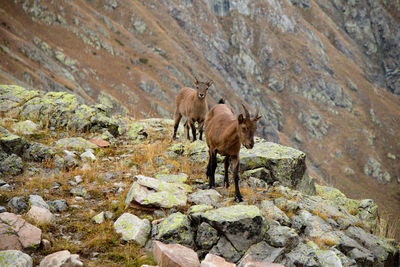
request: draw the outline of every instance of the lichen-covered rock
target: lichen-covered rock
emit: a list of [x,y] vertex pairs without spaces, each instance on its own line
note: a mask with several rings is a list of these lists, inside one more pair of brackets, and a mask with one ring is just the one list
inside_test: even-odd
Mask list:
[[221,197],[221,195],[214,189],[208,189],[206,190],[199,190],[189,195],[189,201],[199,205],[201,204],[206,205],[217,206],[217,204],[219,201]]
[[285,255],[284,259],[279,263],[281,263],[286,266],[298,266],[313,267],[317,267],[322,266],[318,259],[317,254],[321,253],[321,251],[317,245],[311,241],[310,241],[306,243],[301,243],[295,248]]
[[18,250],[3,250],[5,251],[0,251],[0,266],[4,266],[23,267],[32,267],[33,263],[32,258],[28,255]]
[[297,246],[299,242],[299,237],[294,229],[290,228],[286,226],[281,226],[271,225],[269,229],[266,234],[266,239],[268,243],[275,247],[284,247],[290,249],[291,249]]
[[[138,143],[144,140],[148,137],[147,128],[145,124],[140,122],[136,122],[138,123],[133,123],[126,125],[126,130],[124,136],[126,139],[131,140],[137,143]],[[120,131],[122,130],[120,129],[119,129]]]
[[264,167],[260,167],[262,168],[258,168],[249,170],[243,172],[242,177],[246,178],[248,177],[252,177],[260,179],[270,184],[272,184],[274,181],[269,170]]
[[206,163],[208,159],[208,149],[207,145],[204,141],[198,140],[196,140],[185,147],[185,154],[191,158],[189,159],[195,163],[201,164],[202,163]]
[[190,225],[190,222],[187,216],[179,212],[178,213],[174,213],[169,216],[159,225],[158,229],[158,233],[155,238],[156,239],[168,244],[169,243],[175,243],[183,245],[194,248],[193,230]]
[[25,146],[26,146],[27,142],[25,139],[17,135],[11,133],[6,129],[0,126],[0,149],[9,154],[13,153],[19,155],[21,155]]
[[64,251],[59,251],[55,253],[48,255],[45,257],[43,259],[40,263],[39,267],[78,267],[83,266],[83,264],[79,259],[79,255],[75,254],[71,254],[68,250],[62,250]]
[[176,207],[185,206],[187,201],[187,192],[191,187],[185,184],[164,182],[154,178],[137,175],[137,181],[133,183],[126,197],[125,202],[125,206],[128,206],[133,199],[137,202],[143,205],[151,205],[159,207],[168,208]]
[[14,154],[9,155],[0,150],[0,176],[15,176],[20,174],[23,173],[24,166],[21,158]]
[[12,130],[17,133],[19,134],[26,135],[37,135],[39,130],[39,126],[35,123],[29,120],[24,121],[18,122],[12,125]]
[[208,224],[208,223],[202,222],[197,229],[196,238],[196,243],[198,247],[208,250],[212,248],[218,241],[219,240],[218,231]]
[[373,199],[364,199],[359,202],[358,208],[358,212],[357,216],[364,225],[374,233],[376,229],[379,217],[378,216],[378,207]]
[[304,175],[306,168],[305,161],[306,155],[301,151],[270,142],[261,141],[256,143],[253,149],[241,149],[240,154],[240,170],[244,171],[263,167],[269,170],[271,177],[273,181],[278,181],[282,184],[291,188],[298,189],[306,193],[315,193],[314,183],[304,183],[303,180],[309,178]]
[[220,256],[226,259],[227,261],[232,262],[237,262],[242,256],[244,252],[245,251],[238,251],[232,244],[225,236],[221,236],[218,241],[216,245],[210,250],[210,253]]
[[14,196],[8,203],[8,207],[14,212],[19,214],[23,212],[28,208],[28,204],[27,199],[23,196]]
[[375,261],[385,266],[395,266],[395,264],[399,264],[399,257],[400,252],[398,246],[397,248],[384,239],[366,232],[366,231],[361,228],[352,226],[354,227],[349,227],[346,231],[346,235],[355,240],[368,250],[374,255]]
[[204,212],[210,210],[214,209],[213,208],[212,206],[208,205],[194,205],[192,206],[191,206],[187,212],[189,214],[199,213]]
[[357,212],[360,200],[348,199],[342,192],[335,188],[331,187],[323,186],[315,184],[317,195],[326,200],[330,200],[338,206],[342,207],[346,209],[348,213],[353,214]]
[[12,117],[16,117],[18,108],[23,104],[31,99],[39,96],[39,92],[34,90],[27,90],[22,87],[14,85],[0,85],[0,94],[1,98],[0,105],[0,111],[5,112],[7,116]]
[[47,203],[52,211],[55,212],[62,212],[68,209],[68,207],[66,201],[67,200],[62,199],[60,200],[48,201]]
[[154,178],[159,179],[159,180],[171,183],[184,183],[187,181],[188,177],[188,175],[184,173],[180,173],[178,174],[156,174]]
[[55,147],[62,149],[69,149],[79,151],[84,151],[88,149],[96,149],[97,147],[98,146],[80,137],[74,137],[72,138],[66,138],[58,140],[55,143]]
[[274,247],[270,246],[267,242],[263,241],[260,241],[262,242],[253,245],[249,248],[238,264],[238,267],[243,267],[248,266],[247,263],[251,262],[255,262],[266,263],[264,264],[275,262],[275,260],[280,259],[284,254],[285,250],[286,249],[281,247],[279,248]]
[[19,250],[29,248],[36,247],[40,244],[41,240],[41,230],[21,218],[13,213],[4,212],[0,214],[0,250],[15,249]]
[[261,202],[261,211],[266,218],[271,219],[277,221],[282,225],[289,226],[291,223],[290,219],[287,216],[284,212],[274,205],[273,201],[269,200],[265,200]]
[[222,233],[237,250],[241,252],[245,251],[253,244],[260,242],[264,236],[265,230],[263,223],[262,214],[260,210],[256,206],[238,205],[234,205],[204,212],[199,215],[200,220],[206,222]]
[[116,232],[122,234],[122,239],[126,241],[133,241],[140,246],[144,246],[147,240],[150,233],[151,228],[150,223],[146,218],[142,220],[136,216],[128,213],[125,213],[119,217],[113,226]]
[[104,222],[105,217],[104,212],[102,212],[98,214],[92,218],[92,219],[95,223],[100,224]]
[[24,159],[29,160],[40,162],[47,160],[51,160],[56,155],[56,151],[54,148],[44,145],[40,143],[31,142],[31,144],[30,142],[24,151],[23,150],[23,155],[22,155]]

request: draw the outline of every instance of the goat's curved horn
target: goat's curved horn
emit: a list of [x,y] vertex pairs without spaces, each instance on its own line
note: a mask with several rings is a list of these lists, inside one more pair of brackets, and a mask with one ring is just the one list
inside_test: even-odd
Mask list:
[[250,119],[250,115],[244,104],[242,102],[242,105],[244,109],[245,113],[245,117]]
[[196,76],[194,76],[194,83],[197,85],[199,82]]
[[254,118],[257,118],[259,114],[259,107],[257,106],[256,108],[256,112]]

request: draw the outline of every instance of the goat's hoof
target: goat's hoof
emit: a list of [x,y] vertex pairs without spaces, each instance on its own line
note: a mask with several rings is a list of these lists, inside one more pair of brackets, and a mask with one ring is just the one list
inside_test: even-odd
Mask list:
[[236,196],[235,199],[235,201],[239,203],[242,202],[243,202],[243,200],[242,196]]

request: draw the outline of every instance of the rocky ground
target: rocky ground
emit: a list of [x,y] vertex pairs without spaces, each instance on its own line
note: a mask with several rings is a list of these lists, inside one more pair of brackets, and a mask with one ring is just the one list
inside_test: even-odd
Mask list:
[[110,107],[104,104],[89,106],[79,102],[74,95],[57,92],[44,93],[15,86],[0,87],[0,111],[2,115],[0,131],[0,251],[0,266],[59,266],[67,261],[72,266],[137,266],[177,260],[176,255],[188,255],[186,263],[180,261],[181,266],[196,265],[202,261],[203,266],[220,266],[224,260],[244,267],[253,262],[280,263],[286,266],[399,266],[399,245],[395,240],[376,235],[380,225],[377,206],[373,199],[351,200],[335,188],[316,185],[306,170],[306,155],[301,151],[257,138],[254,150],[241,150],[241,190],[246,202],[238,204],[234,202],[234,190],[222,188],[223,167],[219,163],[216,189],[208,189],[205,168],[207,160],[207,146],[203,141],[189,142],[185,140],[171,141],[172,121],[165,119],[150,119],[139,121],[110,115]]

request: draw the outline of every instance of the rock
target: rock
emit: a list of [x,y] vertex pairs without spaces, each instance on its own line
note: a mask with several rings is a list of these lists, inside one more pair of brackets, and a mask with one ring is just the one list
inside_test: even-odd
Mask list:
[[21,158],[14,154],[9,155],[0,150],[0,175],[3,176],[15,176],[20,174],[24,172],[23,171],[24,166]]
[[75,196],[79,196],[83,197],[87,196],[87,190],[84,188],[80,186],[75,188],[74,188],[70,190],[70,194]]
[[271,225],[269,229],[266,234],[266,239],[269,244],[275,247],[284,247],[290,249],[292,249],[298,245],[299,241],[299,237],[294,229],[290,228],[286,226],[279,226]]
[[351,226],[346,231],[346,235],[355,240],[370,251],[371,251],[374,256],[375,260],[374,261],[379,263],[385,266],[393,266],[399,263],[399,249],[394,246],[388,242],[384,239],[366,232],[362,228]]
[[306,169],[305,160],[306,155],[301,151],[269,142],[261,141],[256,143],[252,150],[241,149],[240,154],[240,170],[244,171],[263,167],[268,170],[273,181],[278,181],[283,185],[296,189],[306,193],[312,194],[315,192],[314,183],[307,184],[303,184],[303,180],[307,178],[304,174]]
[[8,154],[14,154],[21,155],[23,151],[23,150],[27,143],[26,139],[19,136],[11,133],[6,129],[0,126],[0,146],[2,150]]
[[230,262],[234,262],[236,263],[241,257],[243,252],[238,251],[228,240],[228,239],[223,236],[221,236],[217,243],[210,251],[210,253],[220,256],[221,256],[225,259]]
[[54,217],[52,213],[47,209],[42,207],[36,206],[31,206],[30,210],[28,211],[27,216],[36,222],[40,224],[46,224],[51,223]]
[[24,196],[20,196],[18,197],[13,197],[8,203],[8,207],[14,212],[19,214],[25,211],[28,207],[28,205],[25,197]]
[[39,130],[39,126],[35,123],[29,120],[24,121],[18,122],[12,125],[12,130],[18,134],[27,135],[34,135],[38,134]]
[[184,183],[187,181],[188,177],[188,175],[184,173],[179,173],[181,174],[156,174],[154,178],[158,179],[165,182],[172,183]]
[[301,243],[295,248],[285,255],[284,259],[280,262],[285,266],[298,266],[317,267],[322,266],[319,261],[317,256],[316,255],[320,253],[321,251],[316,244],[311,241],[310,241],[305,244]]
[[39,267],[78,267],[83,266],[83,264],[79,259],[79,255],[75,254],[71,254],[68,250],[62,250],[64,251],[59,251],[55,253],[46,256],[40,263]]
[[190,222],[187,216],[182,214],[180,212],[174,213],[169,216],[159,225],[158,229],[158,233],[154,239],[159,240],[165,243],[175,243],[184,245],[190,247],[194,248],[193,231],[190,225]]
[[[284,255],[285,249],[283,248],[276,248],[271,246],[264,241],[261,241],[261,242],[253,245],[249,248],[238,264],[238,267],[253,266],[252,263],[263,263],[267,266],[271,263],[280,258]],[[265,265],[260,265],[260,266],[264,266]]]
[[29,202],[32,208],[32,206],[34,206],[43,207],[41,208],[49,209],[49,205],[45,202],[41,196],[37,195],[29,195]]
[[55,212],[62,212],[68,209],[68,207],[66,201],[67,200],[61,199],[63,200],[59,200],[49,201],[47,202],[50,207],[51,210]]
[[208,253],[205,258],[201,263],[201,267],[236,267],[236,264],[230,263],[228,262],[223,258],[213,254]]
[[364,199],[363,201],[362,199],[358,207],[358,212],[357,216],[362,222],[370,231],[375,232],[376,228],[378,224],[379,217],[378,216],[378,207],[374,200],[370,199]]
[[260,242],[263,238],[265,229],[264,229],[261,211],[256,206],[234,205],[204,212],[199,214],[200,220],[206,222],[223,234],[238,251],[245,251],[253,244]]
[[27,148],[24,150],[23,155],[22,155],[24,159],[29,160],[40,162],[47,160],[47,161],[53,159],[56,154],[56,150],[48,146],[38,143],[30,142],[32,143],[29,143]]
[[172,267],[172,266],[177,267],[177,266],[182,267],[190,266],[193,267],[199,267],[200,263],[197,254],[193,250],[178,244],[171,244],[167,245],[162,243],[158,241],[154,241],[153,246],[153,256],[156,262],[159,266]]
[[92,218],[95,223],[100,224],[104,222],[105,217],[104,212],[102,212],[98,214]]
[[261,211],[265,217],[279,222],[282,225],[288,226],[292,224],[290,220],[284,212],[275,206],[273,201],[269,200],[265,200],[261,202]]
[[191,206],[187,212],[187,214],[191,214],[204,212],[210,210],[214,209],[213,208],[212,206],[208,205],[194,205],[192,206]]
[[5,251],[0,251],[0,262],[1,266],[26,267],[32,267],[33,263],[32,258],[28,255],[18,250],[3,250]]
[[0,213],[6,212],[7,211],[5,207],[1,206],[0,207]]
[[83,151],[89,149],[94,149],[98,146],[80,137],[74,137],[72,138],[67,138],[61,139],[55,142],[55,146],[61,149],[70,149],[79,151]]
[[208,160],[208,149],[207,145],[204,141],[198,140],[196,140],[188,145],[185,149],[186,149],[185,154],[191,158],[189,159],[195,163],[201,164],[202,163],[206,163]]
[[96,158],[94,154],[91,151],[87,151],[83,153],[80,156],[80,158],[84,161],[92,161],[90,162],[96,161]]
[[91,139],[87,141],[89,141],[89,142],[94,144],[98,146],[99,147],[109,147],[110,145],[111,144],[107,141],[100,139]]
[[218,241],[219,240],[218,231],[208,224],[208,223],[202,222],[197,229],[196,240],[196,245],[202,249],[210,250]]
[[124,135],[124,136],[126,139],[134,141],[134,143],[138,143],[144,140],[148,137],[147,128],[143,123],[138,122],[136,123],[128,124],[126,127],[126,131]]
[[315,184],[317,195],[326,200],[332,201],[334,203],[338,206],[341,207],[345,208],[350,214],[354,214],[358,209],[359,202],[360,201],[347,198],[344,194],[337,189],[332,187],[328,187]]
[[175,183],[169,183],[162,181],[149,177],[138,175],[136,177],[138,182],[134,182],[129,191],[125,200],[126,208],[133,199],[142,205],[150,205],[158,207],[169,208],[176,207],[185,206],[187,201],[187,197],[186,193],[191,187],[185,184]]
[[0,214],[0,238],[3,242],[0,242],[0,250],[15,249],[19,250],[22,249],[30,248],[39,246],[41,241],[41,230],[38,228],[30,224],[18,216],[12,213],[4,212]]
[[0,103],[0,111],[5,112],[7,116],[14,117],[17,113],[15,110],[22,104],[40,95],[37,90],[27,90],[21,86],[13,85],[0,85],[0,93],[2,101]]
[[127,213],[125,213],[119,217],[113,226],[116,232],[122,234],[122,239],[126,241],[130,241],[131,240],[140,246],[144,246],[148,238],[151,229],[150,222],[146,219],[141,220],[137,216]]
[[205,190],[199,190],[196,192],[189,195],[189,201],[198,205],[202,205],[200,204],[206,205],[217,206],[217,203],[219,203],[221,196],[215,189],[209,189]]

